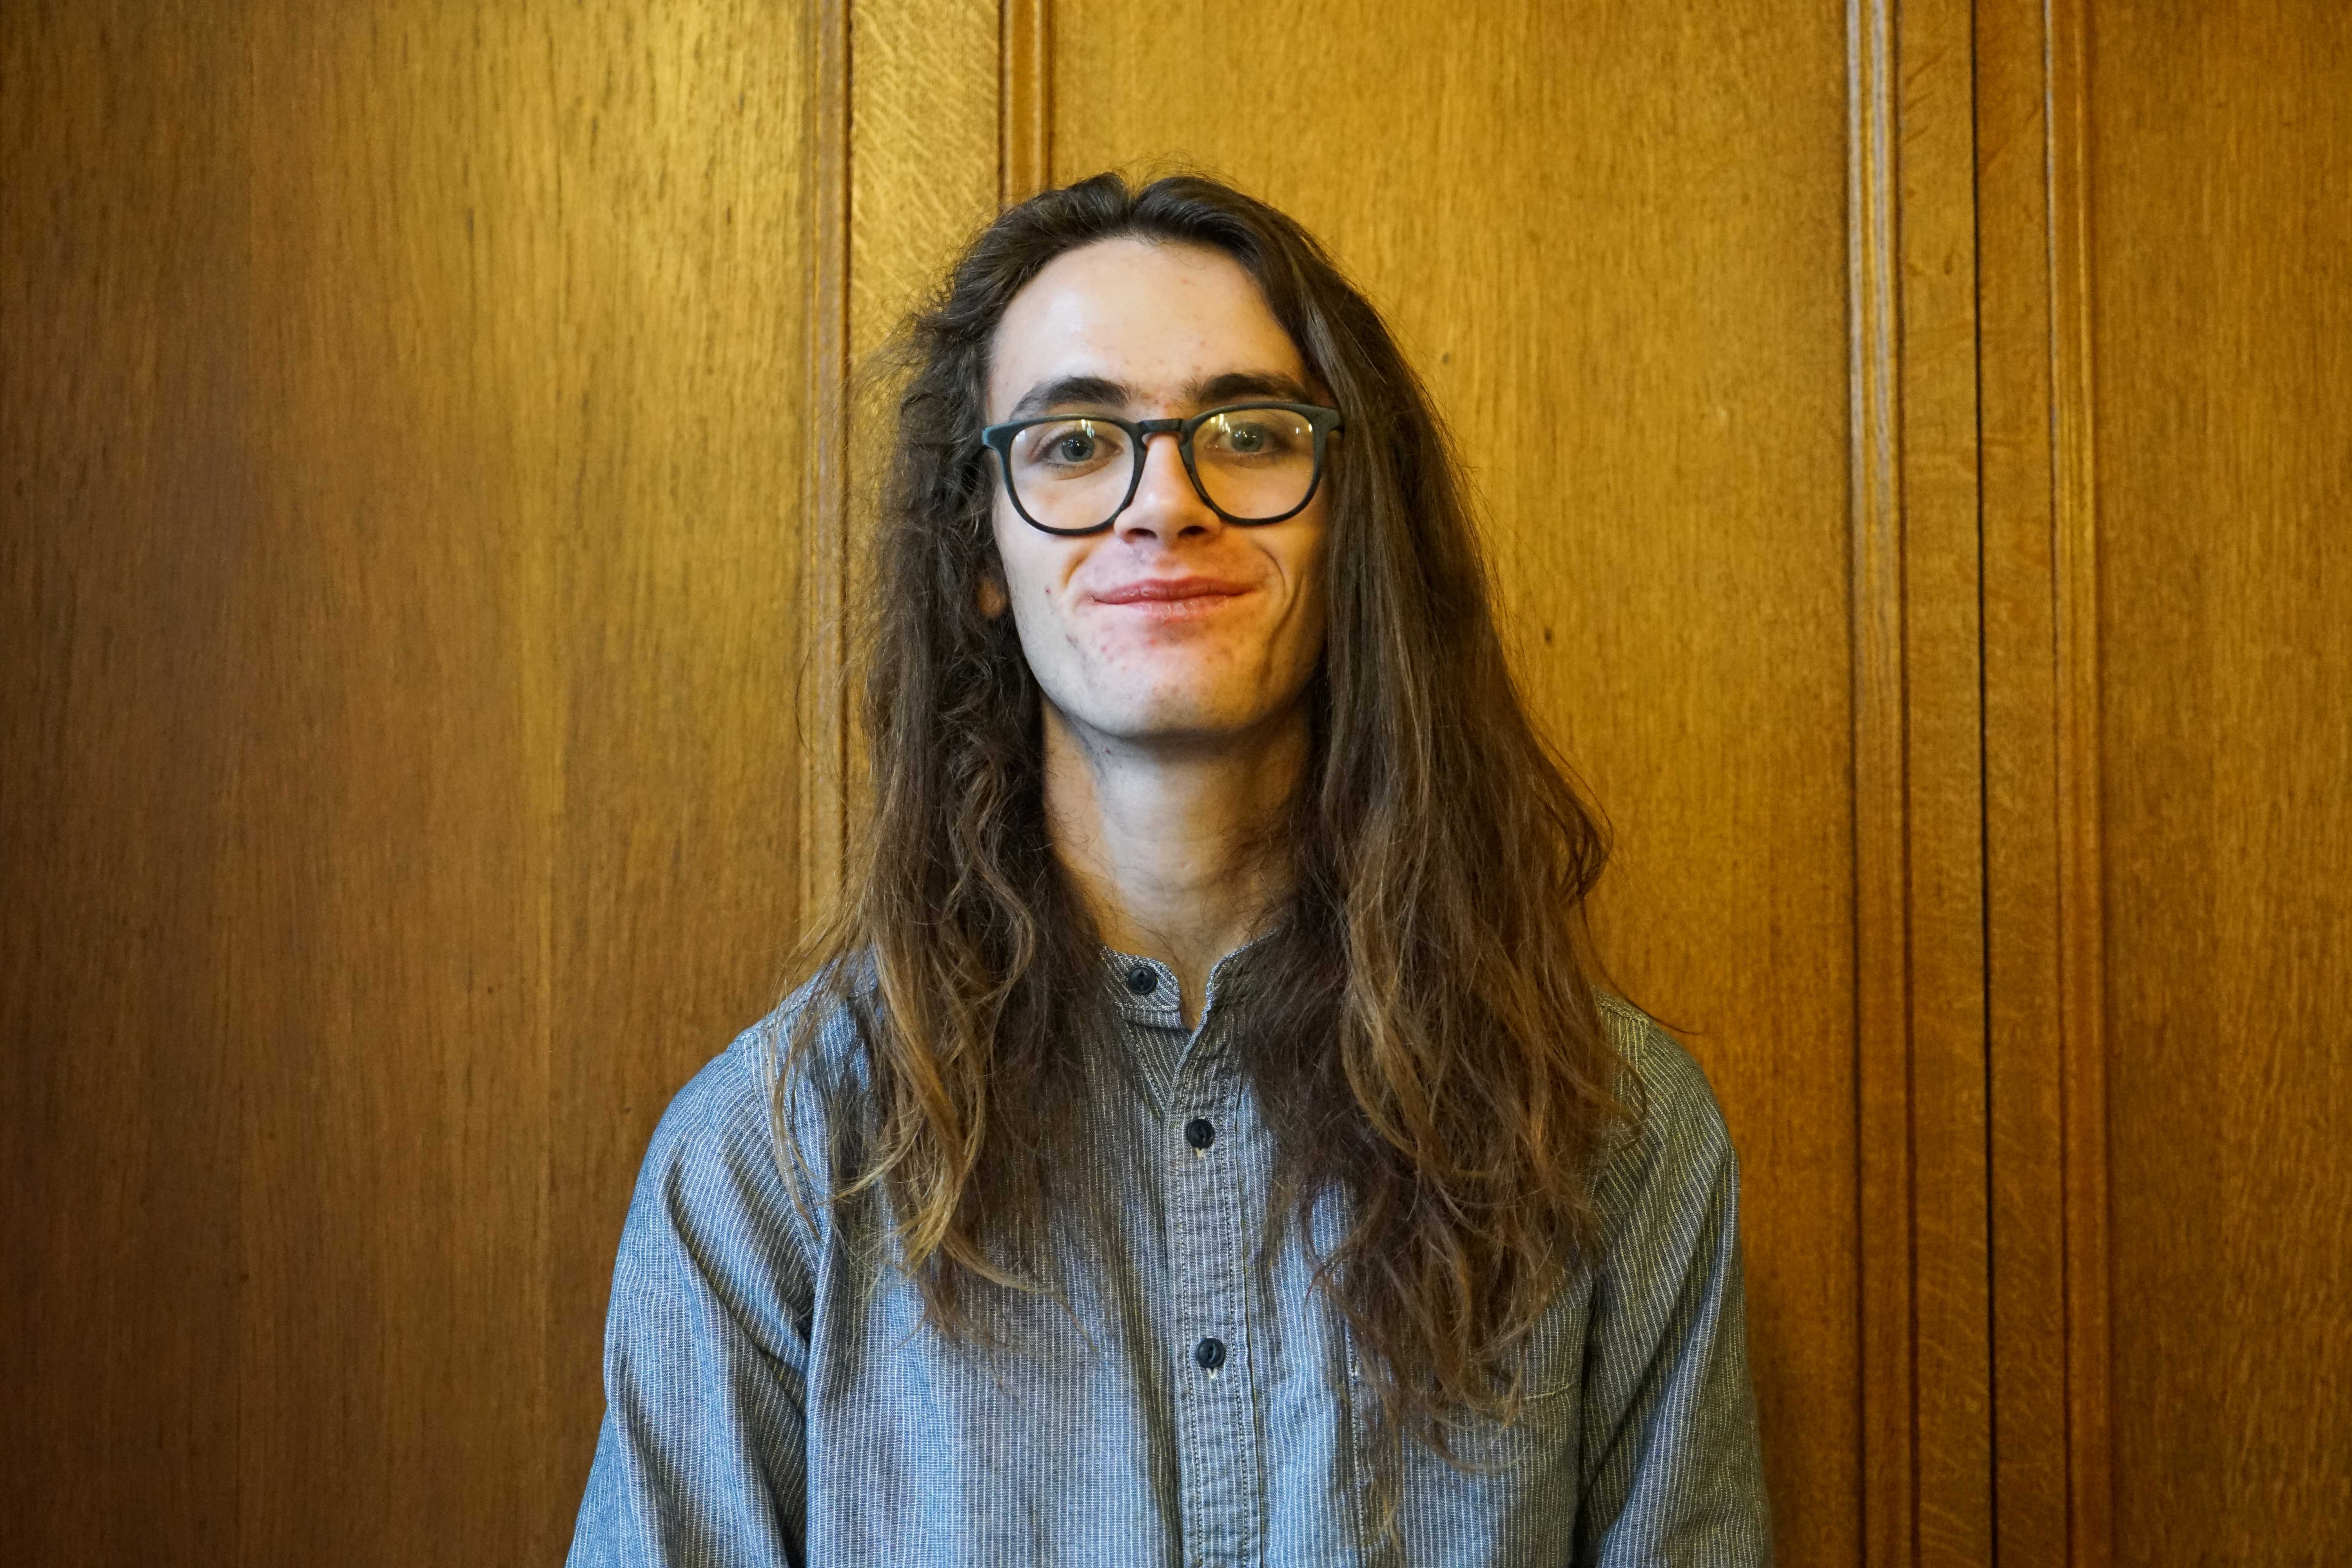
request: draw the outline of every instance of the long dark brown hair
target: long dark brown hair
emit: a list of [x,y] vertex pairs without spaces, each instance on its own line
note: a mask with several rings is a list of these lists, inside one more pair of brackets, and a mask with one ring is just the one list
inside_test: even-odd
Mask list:
[[[1444,429],[1379,315],[1295,221],[1219,182],[1187,174],[1134,186],[1108,173],[1011,206],[977,236],[906,333],[892,463],[880,500],[863,623],[873,810],[840,914],[811,942],[806,970],[860,1021],[868,1100],[854,1189],[878,1191],[894,1216],[898,1258],[943,1329],[971,1330],[975,1290],[1030,1288],[1053,1189],[1070,1187],[1069,1086],[1103,1035],[1104,963],[1094,927],[1050,846],[1043,799],[1040,697],[1007,614],[985,613],[980,584],[1003,580],[991,526],[994,478],[980,443],[991,339],[1013,298],[1058,255],[1118,236],[1215,249],[1245,268],[1347,423],[1331,464],[1325,653],[1311,689],[1312,758],[1291,814],[1289,895],[1244,965],[1243,1050],[1278,1148],[1272,1234],[1330,1199],[1345,1220],[1316,1278],[1350,1323],[1388,1412],[1445,1452],[1442,1424],[1465,1414],[1509,1416],[1522,1397],[1514,1355],[1595,1233],[1591,1167],[1627,1112],[1582,937],[1581,908],[1606,857],[1601,828],[1527,715],[1506,662],[1470,508]],[[804,1061],[822,1007],[806,1008],[791,1061]]]

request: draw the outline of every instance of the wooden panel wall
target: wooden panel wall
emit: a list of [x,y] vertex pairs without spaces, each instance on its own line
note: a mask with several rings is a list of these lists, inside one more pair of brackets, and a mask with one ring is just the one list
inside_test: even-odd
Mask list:
[[772,1000],[794,910],[793,510],[804,447],[803,360],[807,234],[804,22],[754,4],[636,5],[588,16],[558,7],[255,4],[10,8],[6,24],[5,668],[29,686],[7,701],[0,808],[6,848],[7,1378],[0,1556],[19,1563],[551,1561],[562,1552],[594,1434],[602,1305],[626,1193],[654,1118],[684,1076]]
[[240,34],[197,6],[92,5],[36,18],[10,12],[0,49],[0,446],[6,480],[0,500],[0,1556],[25,1563],[230,1562],[236,1549],[241,1060],[230,1017],[226,864],[238,835],[230,803],[237,737],[226,694],[249,683],[236,656],[241,545],[260,477],[247,454],[246,179],[236,135],[205,131],[237,117]]
[[1994,1472],[1990,1500],[1997,1561],[2101,1563],[2109,1560],[2104,1054],[2097,850],[2096,586],[2090,507],[2084,227],[2082,5],[2001,0],[1978,6],[1974,57],[1982,659],[1989,1229]]
[[2103,6],[2090,37],[2090,280],[2093,300],[2113,1207],[2115,1551],[2118,1563],[2305,1563],[2352,1560],[2352,9],[2312,1],[2210,7]]
[[[874,459],[892,418],[889,350],[898,326],[940,280],[949,258],[995,212],[1008,178],[1003,71],[1013,39],[1007,20],[989,0],[920,5],[903,0],[817,0],[811,7],[813,79],[811,329],[806,380],[813,438],[802,520],[803,664],[797,676],[803,740],[801,905],[804,919],[819,918],[836,899],[861,796],[863,759],[856,725],[857,672],[849,667],[847,616],[859,560],[858,536],[885,467]],[[1034,55],[1044,40],[1035,0],[1030,0],[1022,44]]]
[[1980,5],[1978,32],[1986,668],[1998,1550],[2006,1561],[2315,1563],[2352,1554],[2352,1433],[2344,1399],[2352,1110],[2339,1027],[2352,988],[2352,421],[2347,412],[2352,38],[2340,7]]
[[1850,131],[1853,437],[1854,756],[1861,1269],[1863,1559],[1874,1563],[1979,1564],[1991,1559],[1991,1388],[1988,1309],[1985,989],[1979,433],[1972,8],[1961,0],[1857,5],[1850,14],[1854,99]]

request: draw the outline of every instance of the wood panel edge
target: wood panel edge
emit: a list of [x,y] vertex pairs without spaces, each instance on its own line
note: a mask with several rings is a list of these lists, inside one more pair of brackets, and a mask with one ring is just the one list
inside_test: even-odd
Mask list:
[[1886,169],[1894,198],[1896,548],[1902,639],[1903,846],[1910,1333],[1911,1551],[1921,1568],[1980,1568],[1993,1554],[1985,820],[1982,428],[1973,0],[1910,0],[1892,6],[1889,87],[1894,107]]
[[1051,184],[1052,0],[1000,0],[1000,201],[1011,206],[1046,188]]
[[800,800],[797,920],[803,939],[838,909],[846,862],[848,704],[846,700],[848,532],[847,395],[850,376],[851,0],[816,0],[811,8],[810,149],[812,157],[805,481],[801,500],[800,654],[796,709],[804,757]]
[[1863,1540],[1865,1561],[1891,1568],[1916,1562],[1916,1431],[1907,845],[1902,521],[1898,458],[1901,420],[1898,199],[1895,127],[1897,81],[1894,0],[1851,0],[1849,6],[1849,257],[1851,387],[1851,633],[1853,783],[1855,1017]]
[[2086,0],[2047,0],[2050,259],[2057,781],[2059,1017],[2062,1057],[2070,1562],[2079,1564],[2106,1563],[2114,1547],[2113,1462],[2109,1399],[2111,1372],[2107,1108],[2100,741],[2099,592],[2095,476],[2088,162],[2089,21]]

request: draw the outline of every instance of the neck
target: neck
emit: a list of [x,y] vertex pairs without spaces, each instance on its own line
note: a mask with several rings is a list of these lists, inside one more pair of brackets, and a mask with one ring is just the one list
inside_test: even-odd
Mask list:
[[1196,1028],[1205,1005],[1207,977],[1216,960],[1248,940],[1289,889],[1280,837],[1309,757],[1309,731],[1303,706],[1248,735],[1205,745],[1128,742],[1081,730],[1048,703],[1045,711],[1044,804],[1056,855],[1075,882],[1105,942],[1118,951],[1162,960],[1176,973],[1186,1026]]

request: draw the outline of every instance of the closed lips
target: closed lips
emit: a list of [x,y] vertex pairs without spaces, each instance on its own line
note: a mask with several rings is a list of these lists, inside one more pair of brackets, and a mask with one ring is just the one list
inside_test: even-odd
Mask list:
[[1148,579],[1100,591],[1094,596],[1100,602],[1116,605],[1170,602],[1209,597],[1232,597],[1252,591],[1248,584],[1201,577],[1162,579]]

